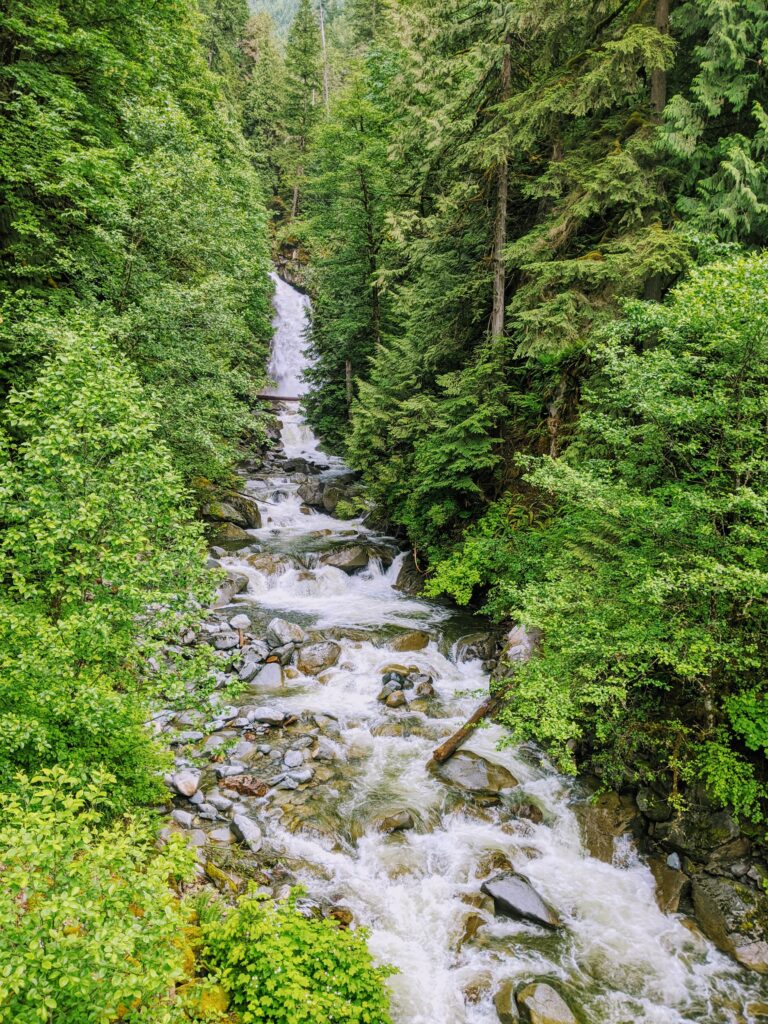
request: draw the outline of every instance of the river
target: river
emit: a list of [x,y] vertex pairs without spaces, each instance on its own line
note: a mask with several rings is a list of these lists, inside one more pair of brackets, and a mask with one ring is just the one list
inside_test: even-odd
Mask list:
[[[227,611],[248,612],[255,633],[276,615],[341,644],[340,660],[317,678],[291,669],[281,684],[263,692],[270,705],[311,723],[326,745],[327,761],[311,784],[276,790],[271,799],[254,802],[251,812],[263,829],[266,853],[275,858],[320,902],[341,902],[369,932],[374,957],[399,969],[389,982],[396,1024],[499,1024],[492,995],[506,979],[521,984],[544,977],[561,983],[588,1024],[736,1024],[750,1019],[743,1008],[757,994],[758,980],[722,955],[682,916],[662,914],[655,903],[653,878],[627,838],[618,840],[612,865],[590,857],[582,845],[575,808],[579,792],[528,746],[498,750],[501,730],[494,726],[478,730],[465,747],[508,769],[520,783],[489,806],[441,780],[426,767],[432,749],[459,726],[487,688],[488,676],[479,660],[460,661],[456,639],[485,626],[446,605],[406,595],[393,588],[403,557],[392,540],[375,534],[359,519],[343,520],[307,507],[297,492],[306,476],[276,461],[268,473],[249,477],[244,490],[258,500],[264,524],[249,534],[273,560],[270,566],[235,551],[223,560],[226,568],[247,575],[248,586]],[[276,396],[294,398],[303,392],[303,335],[308,300],[278,278],[276,282],[276,330],[271,366]],[[564,925],[556,931],[495,915],[479,891],[483,880],[511,863],[558,912]],[[294,402],[277,405],[285,460],[306,459],[326,483],[345,474],[344,464],[323,454]],[[387,663],[400,663],[433,679],[435,697],[392,710],[377,699]],[[392,555],[351,574],[320,562],[322,553],[353,540]],[[430,640],[425,648],[398,654],[391,646],[405,630],[426,631]],[[414,827],[386,834],[376,829],[375,819],[400,812],[410,813]],[[542,812],[539,822],[515,814],[520,802],[535,804]]]

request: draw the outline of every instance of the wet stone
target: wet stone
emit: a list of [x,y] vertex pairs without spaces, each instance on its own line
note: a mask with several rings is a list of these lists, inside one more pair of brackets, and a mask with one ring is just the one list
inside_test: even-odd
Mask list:
[[221,844],[230,844],[234,842],[235,838],[231,830],[227,827],[221,827],[210,831],[208,837],[211,842]]
[[192,770],[183,770],[172,775],[170,779],[171,788],[175,789],[179,794],[188,797],[192,797],[197,790],[199,785],[200,773]]
[[500,873],[482,884],[481,891],[490,896],[494,902],[494,910],[496,915],[528,920],[550,929],[558,928],[561,924],[560,919],[555,910],[546,903],[527,880],[513,873]]
[[232,820],[232,830],[237,838],[245,844],[253,853],[257,853],[261,849],[263,842],[263,837],[259,826],[249,818],[242,814],[235,814]]
[[579,1024],[575,1015],[565,1000],[555,988],[546,983],[534,983],[523,988],[517,992],[516,1001],[521,1017],[526,1024]]
[[518,783],[514,776],[504,767],[489,761],[474,752],[462,750],[453,755],[449,760],[436,767],[436,774],[446,782],[473,793],[494,795],[502,790],[515,787]]
[[190,829],[193,827],[194,819],[194,815],[187,811],[180,809],[174,809],[171,815],[172,819],[181,827],[185,829]]

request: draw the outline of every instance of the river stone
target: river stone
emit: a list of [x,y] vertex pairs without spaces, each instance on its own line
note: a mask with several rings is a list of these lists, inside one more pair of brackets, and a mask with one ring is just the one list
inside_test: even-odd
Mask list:
[[556,989],[547,983],[537,982],[520,989],[517,993],[516,998],[518,1008],[523,1021],[527,1024],[578,1024],[578,1020],[564,999]]
[[194,822],[194,815],[187,811],[180,809],[174,809],[171,815],[172,819],[181,827],[185,829],[192,829]]
[[233,633],[219,633],[213,638],[214,647],[218,650],[230,650],[239,646],[239,638],[237,634]]
[[300,485],[297,491],[298,496],[308,505],[313,506],[321,506],[322,502],[324,485],[317,477],[312,477]]
[[221,584],[218,589],[216,599],[213,606],[215,608],[223,607],[229,604],[235,595],[246,590],[248,586],[248,577],[240,573],[230,572],[227,577]]
[[375,826],[378,831],[384,833],[391,833],[397,831],[402,831],[414,828],[414,820],[409,811],[401,810],[391,815],[379,818],[375,820]]
[[232,820],[232,829],[238,839],[245,843],[253,853],[258,853],[263,843],[263,839],[261,831],[256,823],[246,816],[242,814],[236,814]]
[[496,915],[528,920],[548,928],[553,929],[561,926],[560,917],[540,896],[527,880],[514,873],[501,873],[484,882],[480,889],[494,900],[494,911]]
[[687,875],[679,869],[679,860],[677,868],[671,866],[663,859],[659,857],[651,857],[648,861],[648,865],[654,878],[655,884],[655,898],[660,910],[664,913],[677,913],[681,897],[690,884]]
[[424,582],[424,578],[422,574],[418,569],[415,562],[413,554],[409,551],[405,556],[402,562],[394,585],[395,589],[412,596],[418,596],[423,590]]
[[359,545],[351,545],[351,546],[327,552],[320,557],[321,564],[337,568],[349,573],[367,566],[369,561],[369,555],[365,548]]
[[216,525],[214,532],[214,539],[220,543],[230,543],[242,541],[247,542],[251,540],[250,535],[242,528],[236,524],[231,522],[224,522]]
[[704,933],[722,950],[733,957],[742,965],[760,973],[768,973],[768,896],[740,882],[723,877],[700,874],[693,877],[692,882],[695,916]]
[[[508,979],[502,982],[494,995],[493,1000],[495,1010],[500,1024],[518,1024],[520,1019],[515,1000],[514,987],[514,982]],[[474,917],[479,917],[480,921],[484,920],[478,915],[471,915]]]
[[306,634],[302,627],[295,623],[279,618],[273,618],[268,624],[266,632],[266,641],[270,648],[276,648],[290,643],[301,644],[306,641]]
[[265,707],[256,707],[254,708],[249,708],[247,715],[249,722],[256,722],[271,725],[280,725],[285,719],[285,713],[275,708]]
[[230,844],[234,842],[234,836],[232,832],[228,827],[224,826],[210,831],[208,835],[209,841],[220,844]]
[[456,663],[461,663],[474,660],[486,660],[492,657],[496,646],[496,640],[492,634],[479,632],[466,635],[457,640],[454,649]]
[[304,764],[304,757],[301,751],[291,749],[285,752],[283,759],[283,763],[289,768],[297,768]]
[[449,760],[436,767],[436,773],[445,782],[471,792],[482,794],[496,794],[501,790],[514,787],[518,784],[514,776],[504,767],[490,762],[474,752],[462,750],[453,755]]
[[280,662],[269,662],[261,667],[255,677],[250,680],[250,689],[282,687],[283,683],[283,668]]
[[249,618],[245,613],[241,613],[234,616],[229,622],[230,627],[235,630],[249,630],[251,623]]
[[632,797],[611,791],[602,794],[587,802],[576,804],[574,808],[581,830],[584,843],[590,854],[597,859],[609,864],[613,861],[615,839],[627,832],[632,821],[636,816],[636,807]]
[[385,705],[389,708],[395,709],[404,706],[407,702],[407,698],[402,690],[397,689],[387,695],[384,701]]
[[188,797],[193,796],[198,789],[200,777],[200,773],[192,770],[181,770],[170,777],[170,785],[178,794]]
[[389,681],[381,689],[377,696],[377,700],[380,702],[386,701],[389,696],[401,688],[397,682]]
[[395,637],[389,645],[394,651],[403,652],[417,651],[426,648],[430,640],[429,634],[423,631],[413,630]]
[[296,664],[299,671],[307,675],[316,675],[322,671],[335,665],[338,661],[341,654],[341,647],[332,640],[303,646],[299,651]]
[[337,505],[344,497],[345,493],[343,489],[335,485],[326,485],[323,491],[322,498],[322,504],[325,510],[331,515],[335,513]]
[[263,575],[276,575],[289,566],[290,562],[283,556],[274,553],[262,552],[248,556],[247,563]]

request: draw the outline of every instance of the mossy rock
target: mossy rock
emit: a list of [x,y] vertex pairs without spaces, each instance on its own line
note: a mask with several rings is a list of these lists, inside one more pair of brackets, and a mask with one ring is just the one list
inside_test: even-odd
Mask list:
[[194,980],[177,987],[177,995],[186,1013],[192,1020],[207,1021],[219,1020],[229,1010],[229,995],[222,985],[207,981]]

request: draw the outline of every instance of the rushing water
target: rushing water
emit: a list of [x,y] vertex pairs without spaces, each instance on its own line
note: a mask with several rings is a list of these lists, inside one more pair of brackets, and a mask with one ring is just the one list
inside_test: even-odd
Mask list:
[[[491,999],[501,980],[547,978],[565,982],[589,1024],[683,1024],[751,1021],[744,1007],[761,992],[760,979],[737,968],[679,916],[661,914],[655,903],[652,875],[625,841],[611,865],[593,859],[584,850],[573,809],[573,788],[528,748],[498,750],[499,728],[477,730],[465,747],[509,768],[520,783],[496,808],[478,807],[436,778],[426,767],[432,749],[463,722],[488,682],[480,662],[456,663],[451,641],[473,627],[447,606],[406,596],[393,588],[402,555],[387,568],[375,560],[355,575],[319,563],[319,552],[345,536],[375,542],[383,551],[393,543],[372,534],[361,520],[344,521],[304,508],[290,473],[249,480],[247,490],[260,501],[264,527],[252,533],[266,551],[288,557],[274,572],[261,571],[236,554],[225,562],[249,577],[249,589],[237,602],[261,622],[277,614],[340,640],[343,656],[319,681],[299,675],[269,693],[269,703],[291,712],[318,714],[338,759],[334,778],[264,807],[262,822],[267,844],[318,899],[340,899],[371,932],[370,944],[375,957],[400,969],[390,982],[396,1024],[491,1024],[498,1021]],[[523,922],[496,917],[477,902],[481,882],[502,856],[508,859],[560,913],[566,926],[555,934]],[[307,312],[307,299],[279,280],[276,295],[276,333],[270,370],[277,395],[293,397],[303,392],[302,330]],[[389,710],[376,700],[383,666],[394,661],[414,665],[433,677],[437,694],[428,711]],[[302,457],[322,466],[326,478],[344,471],[340,462],[323,455],[295,405],[279,406],[286,458]],[[426,630],[432,639],[424,650],[396,655],[386,643],[404,627]],[[408,809],[417,827],[387,836],[374,830],[374,817]],[[514,816],[515,800],[534,801],[544,812],[539,825]],[[469,914],[482,916],[484,924],[469,941],[461,941]]]

